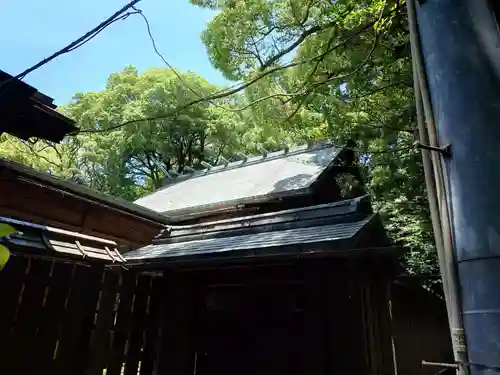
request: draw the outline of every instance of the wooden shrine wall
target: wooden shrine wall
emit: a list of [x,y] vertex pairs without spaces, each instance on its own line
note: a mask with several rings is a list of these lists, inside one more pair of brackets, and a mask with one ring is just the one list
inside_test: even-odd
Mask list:
[[37,259],[28,259],[20,257],[12,257],[0,275],[1,296],[0,301],[0,373],[21,375],[42,374],[106,375],[133,374],[152,375],[156,359],[155,354],[161,307],[161,284],[163,279],[154,279],[149,276],[137,276],[130,272],[104,270],[102,265],[89,266]]
[[439,368],[421,365],[422,360],[443,363],[450,363],[454,362],[446,309],[444,301],[416,285],[403,285],[393,284],[391,288],[392,314],[393,324],[392,329],[397,361],[398,374],[405,375],[432,375],[439,372]]
[[[203,278],[203,283],[184,273],[171,273],[163,277],[140,275],[124,269],[105,269],[101,263],[90,265],[13,256],[0,274],[0,374],[30,375],[34,374],[71,375],[181,375],[192,374],[196,365],[193,353],[193,337],[199,334],[201,326],[195,324],[200,292],[209,280]],[[410,290],[392,290],[392,322],[389,314],[388,301],[389,292],[387,283],[381,278],[370,277],[367,272],[347,282],[344,267],[325,267],[318,271],[299,276],[308,278],[304,292],[306,313],[303,358],[308,374],[322,375],[329,374],[394,375],[396,365],[398,374],[421,374],[421,360],[445,360],[450,348],[446,322],[442,320],[441,306],[434,301],[424,304],[425,298]],[[282,277],[278,271],[272,270],[267,274],[251,275],[252,279],[261,282]],[[242,271],[234,269],[234,273],[241,281]],[[441,311],[439,317],[431,319],[435,311]],[[396,354],[396,364],[394,363],[392,343]]]

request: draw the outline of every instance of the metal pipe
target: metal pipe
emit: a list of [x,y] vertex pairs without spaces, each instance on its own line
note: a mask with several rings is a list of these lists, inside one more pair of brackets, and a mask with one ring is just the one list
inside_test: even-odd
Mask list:
[[[425,149],[421,149],[427,193],[428,197],[436,249],[438,254],[438,261],[442,279],[445,299],[451,333],[452,322],[450,319],[451,316],[448,286],[444,279],[446,274],[445,258],[444,251],[444,245],[438,205],[435,184],[433,167],[429,150]],[[422,143],[426,144],[428,140],[423,112],[422,101],[419,82],[416,73],[415,61],[412,57],[414,72],[414,87],[419,138]],[[412,56],[414,52],[412,48]]]
[[[447,308],[451,336],[455,361],[462,362],[467,362],[467,352],[464,342],[462,312],[453,251],[453,243],[450,224],[450,218],[441,155],[434,151],[422,149],[426,182],[435,237]],[[420,36],[417,21],[415,0],[407,0],[407,4],[412,57],[414,72],[414,81],[420,138],[420,142],[424,144],[429,140],[431,146],[435,148],[440,147],[434,117],[421,48]],[[461,368],[459,373],[466,374],[468,369]]]

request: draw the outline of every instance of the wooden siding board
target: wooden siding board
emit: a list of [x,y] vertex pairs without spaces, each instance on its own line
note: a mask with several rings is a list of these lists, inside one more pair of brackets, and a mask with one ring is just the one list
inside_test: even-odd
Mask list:
[[192,297],[192,286],[189,281],[185,276],[177,274],[167,278],[168,285],[166,294],[167,306],[161,341],[159,368],[158,370],[159,374],[167,373],[171,375],[185,375],[189,370],[190,362],[189,343],[190,339],[189,334],[193,302]]
[[133,307],[132,320],[130,330],[128,351],[124,371],[124,375],[137,375],[141,359],[141,355],[143,347],[144,332],[146,324],[148,297],[150,292],[151,282],[150,276],[140,275],[138,278]]
[[12,331],[14,327],[13,324],[18,305],[20,292],[22,291],[27,267],[28,267],[28,260],[20,257],[12,257],[8,262],[6,266],[0,273],[0,285],[9,285],[2,293],[2,305],[0,309],[0,348],[2,355],[2,359],[0,362],[0,373],[5,374],[15,373],[16,357],[15,336]]
[[19,302],[19,297],[23,284],[28,263],[27,259],[20,257],[11,257],[4,269],[0,273],[0,285],[8,285],[8,288],[2,291],[2,308],[0,308],[0,337],[3,343],[3,338],[8,336],[10,331],[12,322]]
[[137,276],[131,272],[124,272],[122,275],[122,283],[119,292],[119,303],[116,318],[116,323],[114,327],[113,340],[109,355],[106,375],[121,375],[123,365],[125,358],[126,345],[129,337],[129,329],[132,316],[132,306],[137,280]]
[[391,325],[396,355],[396,363],[398,374],[411,375],[432,375],[436,373],[436,368],[421,365],[421,360],[449,363],[453,362],[453,353],[447,317],[446,305],[443,300],[428,292],[418,285],[411,285],[391,284],[391,291],[392,319]]
[[77,340],[80,335],[82,327],[82,322],[85,316],[84,301],[81,297],[88,291],[87,280],[87,267],[75,265],[73,271],[70,290],[65,312],[61,324],[61,333],[56,357],[55,370],[54,374],[63,375],[73,373],[74,364],[73,360],[75,355]]
[[389,299],[388,286],[389,288],[389,280],[381,279],[374,282],[375,294],[377,301],[374,301],[374,305],[376,310],[379,330],[378,332],[379,344],[379,348],[383,372],[383,374],[394,374],[394,359],[392,345],[392,336],[390,320]]
[[149,311],[146,323],[146,331],[143,355],[140,370],[140,375],[153,375],[158,353],[158,345],[160,337],[161,323],[160,319],[163,315],[164,301],[163,293],[165,285],[165,281],[163,277],[161,278],[153,278],[151,288]]
[[73,370],[72,374],[76,375],[83,374],[87,365],[88,355],[90,347],[90,343],[94,328],[97,306],[102,284],[103,274],[103,266],[93,265],[87,269],[86,282],[86,292],[81,294],[82,304],[82,316],[80,334],[75,339],[77,340],[75,354],[73,358]]
[[116,294],[118,290],[119,273],[106,270],[102,287],[102,291],[97,312],[97,320],[95,326],[94,332],[91,339],[85,375],[101,375],[106,364],[106,356],[108,352],[110,340],[110,331],[113,325],[114,311],[114,307],[116,299]]
[[[49,277],[51,269],[51,262],[39,261],[30,260],[29,265],[29,269],[25,279],[21,302],[19,306],[14,327],[15,333],[13,343],[13,350],[11,354],[19,375],[29,374],[32,372],[30,368],[36,361],[38,338],[38,331],[44,306],[43,305],[46,289],[49,283]],[[33,362],[25,360],[32,357]]]
[[326,374],[325,363],[325,335],[324,318],[325,320],[323,305],[325,295],[322,281],[322,270],[318,270],[318,274],[306,274],[304,278],[304,292],[305,304],[304,308],[305,318],[305,336],[302,344],[303,348],[302,354],[305,360],[305,366],[302,373],[310,373],[320,375]]
[[36,356],[40,373],[47,374],[51,374],[55,371],[53,358],[57,343],[59,334],[59,325],[65,311],[65,303],[69,292],[73,269],[72,265],[56,262],[53,265],[46,298],[46,302],[41,319],[40,328],[38,336],[38,345],[36,351]]
[[349,349],[352,345],[352,333],[350,329],[351,313],[351,307],[350,298],[346,286],[347,276],[340,263],[338,266],[333,267],[326,275],[326,302],[327,326],[326,330],[328,335],[327,356],[328,360],[327,369],[327,374],[350,374],[349,365],[350,360],[349,356],[350,352]]
[[356,278],[354,269],[354,264],[350,264],[350,271],[347,285],[350,302],[350,310],[351,314],[347,323],[350,330],[350,338],[346,352],[349,357],[349,362],[348,364],[350,373],[368,374],[370,363],[369,353],[366,343],[366,332],[367,323],[365,317],[362,291],[363,283]]

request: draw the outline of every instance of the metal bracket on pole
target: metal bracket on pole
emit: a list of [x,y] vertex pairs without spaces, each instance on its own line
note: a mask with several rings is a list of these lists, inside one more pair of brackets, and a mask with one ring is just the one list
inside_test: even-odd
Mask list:
[[415,141],[413,145],[416,150],[426,149],[426,150],[439,152],[440,153],[445,157],[451,157],[451,145],[449,144],[445,146],[441,147],[436,147],[428,145],[421,144],[419,141]]
[[457,369],[459,368],[458,364],[450,363],[432,362],[427,361],[423,360],[422,362],[422,366],[431,366],[435,367],[452,368]]

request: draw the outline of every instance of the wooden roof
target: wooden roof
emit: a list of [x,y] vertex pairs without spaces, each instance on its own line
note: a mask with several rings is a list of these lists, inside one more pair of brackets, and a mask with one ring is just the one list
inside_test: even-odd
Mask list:
[[41,93],[35,88],[13,77],[7,73],[0,70],[0,133],[6,132],[24,140],[31,138],[36,138],[43,139],[55,142],[60,142],[67,134],[76,130],[74,121],[56,111],[56,105],[53,104],[53,99]]
[[155,212],[126,201],[110,196],[78,184],[66,181],[35,170],[14,162],[0,158],[0,216],[8,217],[76,232],[84,233],[115,241],[121,245],[136,247],[150,243],[152,238],[169,222],[168,218]]
[[[390,243],[384,232],[377,215],[372,213],[368,197],[363,197],[335,203],[226,220],[183,226],[167,226],[151,245],[126,253],[124,257],[129,265],[151,265],[155,263],[201,262],[209,260],[250,259],[277,257],[333,256],[347,253],[356,253],[355,249],[378,247],[387,248]],[[371,235],[369,246],[362,240]],[[373,229],[378,233],[374,236]]]

